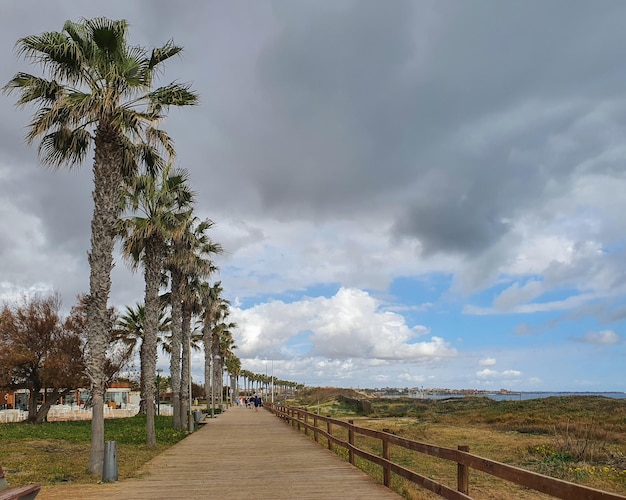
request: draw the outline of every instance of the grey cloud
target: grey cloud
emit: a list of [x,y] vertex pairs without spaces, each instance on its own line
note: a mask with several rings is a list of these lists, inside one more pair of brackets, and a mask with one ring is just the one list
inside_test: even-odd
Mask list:
[[[371,220],[391,230],[393,237],[417,240],[424,259],[438,253],[461,254],[470,264],[468,282],[490,283],[516,242],[509,234],[516,218],[530,209],[548,225],[552,219],[550,200],[568,194],[583,170],[618,177],[625,173],[622,155],[602,159],[602,152],[622,142],[626,120],[624,49],[626,34],[622,26],[626,5],[609,0],[600,7],[583,2],[476,2],[460,6],[435,1],[267,2],[189,2],[184,9],[172,2],[82,2],[80,12],[72,1],[41,2],[30,0],[0,4],[2,84],[27,64],[16,59],[12,47],[19,36],[60,29],[64,20],[103,15],[130,20],[132,42],[154,47],[172,38],[186,50],[168,66],[161,81],[190,81],[201,94],[202,105],[195,110],[173,111],[165,124],[178,145],[180,166],[190,169],[193,185],[199,192],[199,211],[221,223],[219,216],[248,224],[225,233],[234,250],[265,236],[255,229],[262,218],[319,222],[343,219]],[[10,177],[0,177],[0,192],[6,201],[40,220],[48,243],[86,263],[91,183],[89,161],[77,173],[40,171],[33,150],[22,143],[29,110],[13,110],[13,99],[0,95],[0,164],[12,168]],[[589,261],[548,269],[548,286],[575,283],[578,274],[593,267]],[[619,238],[620,227],[598,233],[598,239]],[[609,286],[617,289],[625,278],[618,272]],[[129,280],[117,277],[122,295]],[[601,270],[620,269],[612,262]]]

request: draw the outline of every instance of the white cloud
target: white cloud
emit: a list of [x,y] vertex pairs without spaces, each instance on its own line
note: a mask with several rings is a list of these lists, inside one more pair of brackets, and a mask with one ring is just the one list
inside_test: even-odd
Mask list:
[[486,368],[486,369],[476,372],[476,376],[479,378],[493,378],[497,376],[498,372],[497,371]]
[[494,366],[496,363],[496,359],[494,358],[489,357],[478,361],[479,366]]
[[517,378],[521,376],[522,372],[515,370],[505,370],[501,372],[494,370],[486,368],[486,369],[476,372],[476,376],[480,379],[492,379],[499,378],[504,380],[508,379]]
[[604,330],[596,332],[589,332],[576,339],[583,342],[592,344],[601,345],[616,345],[621,343],[625,340],[621,335],[612,330]]
[[433,336],[428,340],[417,340],[428,333],[428,328],[418,325],[409,328],[403,316],[384,309],[381,301],[374,298],[366,292],[356,289],[342,288],[332,297],[305,298],[289,303],[275,300],[246,309],[234,309],[233,318],[240,328],[236,340],[242,357],[254,357],[280,348],[308,332],[304,341],[310,343],[309,351],[303,354],[331,359],[342,359],[346,358],[406,361],[431,361],[435,359],[456,357],[456,350],[441,337]]

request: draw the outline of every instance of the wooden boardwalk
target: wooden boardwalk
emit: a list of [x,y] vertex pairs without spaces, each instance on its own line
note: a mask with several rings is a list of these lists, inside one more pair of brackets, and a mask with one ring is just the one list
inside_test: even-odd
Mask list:
[[37,500],[100,499],[247,499],[399,499],[399,496],[342,459],[289,426],[268,411],[261,409],[256,411],[235,406],[218,417],[210,420],[200,429],[146,464],[140,477],[106,484],[43,486]]

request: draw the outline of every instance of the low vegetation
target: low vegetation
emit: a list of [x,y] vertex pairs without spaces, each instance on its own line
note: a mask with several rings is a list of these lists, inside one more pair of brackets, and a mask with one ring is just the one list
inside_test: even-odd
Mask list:
[[[57,483],[96,483],[99,478],[92,475],[87,468],[90,450],[91,421],[68,421],[41,424],[21,423],[0,424],[0,464],[3,468],[10,486],[18,486],[31,483],[46,485]],[[140,415],[130,418],[106,420],[105,431],[105,440],[116,442],[119,478],[122,479],[134,476],[143,464],[186,436],[186,431],[172,429],[172,417],[162,416],[155,417],[157,441],[157,447],[149,447],[145,445],[145,434],[146,420],[145,416]]]
[[[486,398],[463,398],[443,400],[378,399],[368,398],[372,410],[366,414],[355,409],[349,401],[368,397],[357,391],[341,389],[316,389],[305,391],[297,401],[284,401],[288,405],[306,406],[312,411],[342,419],[354,419],[359,426],[390,432],[410,439],[450,448],[468,444],[471,453],[591,487],[626,495],[626,400],[597,397],[556,397],[523,401],[496,401]],[[99,479],[88,472],[86,465],[89,455],[90,421],[72,421],[40,424],[16,423],[0,425],[0,461],[11,487],[36,482],[45,485],[64,483],[94,483]],[[139,415],[133,418],[106,420],[105,439],[117,442],[119,475],[121,480],[136,476],[147,461],[185,437],[185,431],[173,430],[171,417],[156,416],[157,447],[145,446],[145,417]],[[392,446],[392,459],[436,481],[452,487],[456,486],[456,465]],[[470,492],[473,498],[482,499],[514,498],[520,500],[550,498],[473,470],[470,474]],[[440,498],[396,477],[393,486],[405,499],[420,500]],[[358,459],[356,464],[381,481],[381,468]],[[358,437],[357,447],[380,452],[380,442]]]
[[[358,426],[390,432],[410,439],[455,449],[460,445],[469,445],[471,453],[561,479],[608,491],[626,495],[626,400],[592,396],[553,397],[520,401],[498,401],[485,397],[452,398],[443,400],[425,399],[368,399],[371,412],[358,412],[345,398],[367,398],[358,392],[333,389],[310,389],[296,404],[321,414],[343,419],[354,419]],[[392,459],[452,488],[456,486],[456,467],[450,463],[403,450],[392,450]],[[549,497],[529,490],[516,489],[504,482],[473,470],[470,483],[471,495],[476,498],[503,498],[536,499]],[[439,498],[415,488],[399,479],[393,487],[407,499]],[[381,474],[379,467],[364,462],[359,465],[374,477]],[[363,439],[356,446],[376,451],[380,443]]]

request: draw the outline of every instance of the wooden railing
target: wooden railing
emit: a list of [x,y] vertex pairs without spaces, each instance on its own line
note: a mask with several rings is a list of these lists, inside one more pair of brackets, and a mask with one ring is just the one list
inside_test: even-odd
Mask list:
[[[469,478],[471,468],[522,486],[565,500],[625,500],[625,496],[595,489],[557,479],[471,454],[468,446],[459,446],[457,450],[432,445],[400,437],[390,433],[356,426],[352,420],[346,421],[325,417],[298,407],[286,407],[265,402],[266,408],[292,426],[308,435],[312,433],[314,441],[325,440],[329,450],[333,450],[335,445],[347,449],[349,462],[354,465],[356,455],[383,468],[383,485],[391,487],[392,472],[449,500],[469,499]],[[390,460],[390,449],[391,445],[457,463],[457,490],[432,480]],[[381,440],[382,444],[382,455],[376,455],[355,446],[355,434]],[[337,428],[347,429],[347,441],[339,438],[333,430]]]

